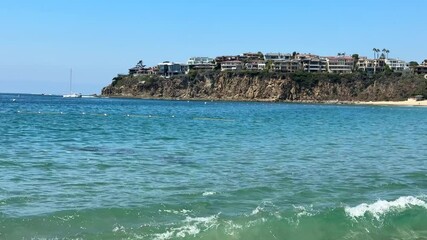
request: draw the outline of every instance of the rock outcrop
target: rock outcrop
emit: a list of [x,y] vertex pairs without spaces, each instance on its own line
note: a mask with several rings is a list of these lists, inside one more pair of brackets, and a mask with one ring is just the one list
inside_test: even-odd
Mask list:
[[371,76],[361,73],[346,74],[308,73],[290,73],[252,72],[247,71],[235,72],[228,72],[208,71],[206,72],[191,72],[187,75],[165,78],[156,75],[134,76],[123,76],[114,78],[111,84],[102,90],[102,96],[153,98],[176,99],[197,99],[230,100],[277,101],[365,101],[392,100],[402,100],[417,94],[427,95],[427,81],[421,76],[409,74],[405,75],[393,73],[387,74],[383,73]]

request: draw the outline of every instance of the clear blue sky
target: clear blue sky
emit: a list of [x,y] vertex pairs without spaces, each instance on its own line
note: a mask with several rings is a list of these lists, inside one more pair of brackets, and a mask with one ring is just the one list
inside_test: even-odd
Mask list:
[[0,8],[0,92],[43,93],[63,94],[69,92],[69,68],[73,69],[73,90],[87,94],[99,93],[117,73],[124,73],[140,59],[150,66],[166,60],[182,62],[193,56],[215,56],[227,54],[237,54],[250,51],[315,53],[321,55],[335,55],[339,52],[373,57],[372,48],[390,49],[389,56],[409,61],[413,60],[420,62],[427,57],[427,33],[426,28],[427,0],[263,0],[146,0],[111,1],[107,0],[41,0],[1,0]]

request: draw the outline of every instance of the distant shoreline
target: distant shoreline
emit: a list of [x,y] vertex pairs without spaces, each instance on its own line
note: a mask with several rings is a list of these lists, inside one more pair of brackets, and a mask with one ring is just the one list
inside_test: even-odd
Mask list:
[[[122,76],[114,78],[110,85],[103,88],[101,92],[103,96],[113,97],[114,96],[136,98],[217,101],[275,102],[306,103],[341,104],[401,105],[420,106],[425,104],[418,102],[405,102],[404,100],[418,96],[418,101],[422,96],[427,96],[427,83],[423,76],[416,75],[380,74],[371,76],[361,73],[343,74],[287,73],[265,72],[197,71],[190,74],[167,78],[163,78],[156,75]],[[372,101],[382,101],[384,100],[403,101],[398,103],[380,102],[368,102]]]
[[363,101],[358,101],[354,102],[354,104],[361,105],[372,105],[391,106],[421,106],[426,107],[427,105],[427,100],[418,101],[414,100],[408,100],[404,101],[371,101],[367,102]]
[[317,101],[313,100],[297,100],[289,101],[291,100],[269,99],[243,99],[209,98],[177,98],[159,97],[129,96],[117,95],[103,96],[100,97],[110,98],[125,99],[133,99],[156,100],[161,100],[184,101],[203,101],[210,102],[214,101],[221,102],[247,102],[284,103],[307,104],[314,104],[337,105],[360,105],[383,106],[414,106],[427,107],[427,100],[418,101],[414,100],[390,101],[351,101],[329,100],[321,100]]

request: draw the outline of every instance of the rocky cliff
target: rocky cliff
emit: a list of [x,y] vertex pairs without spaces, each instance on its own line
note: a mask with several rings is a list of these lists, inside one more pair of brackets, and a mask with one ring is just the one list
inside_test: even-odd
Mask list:
[[343,74],[313,73],[289,73],[255,72],[243,71],[237,72],[200,71],[191,72],[187,75],[165,78],[156,75],[136,76],[123,76],[114,78],[111,84],[102,90],[102,95],[107,96],[176,99],[246,100],[263,101],[342,101],[367,101],[390,100],[403,100],[417,94],[427,95],[427,81],[421,76],[409,74],[405,75],[393,73],[372,75],[368,75],[363,73]]

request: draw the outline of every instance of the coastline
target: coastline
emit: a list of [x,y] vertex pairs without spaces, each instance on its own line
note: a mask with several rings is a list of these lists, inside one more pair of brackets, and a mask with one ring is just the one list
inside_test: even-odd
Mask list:
[[157,100],[164,100],[187,101],[205,101],[209,102],[213,101],[226,102],[268,102],[286,103],[301,104],[309,104],[346,105],[361,105],[384,106],[414,106],[427,107],[427,100],[416,101],[416,100],[390,101],[351,101],[329,100],[291,100],[269,99],[263,99],[229,98],[177,98],[161,97],[157,97],[149,96],[151,97],[141,96],[115,95],[101,95],[101,97],[112,98],[134,99]]
[[[114,78],[111,84],[103,88],[101,94],[106,97],[131,98],[196,101],[227,101],[234,102],[238,101],[251,102],[284,102],[289,103],[354,105],[358,104],[363,105],[418,106],[425,106],[425,102],[407,102],[403,100],[420,95],[427,96],[425,79],[421,76],[415,75],[391,75],[381,74],[370,76],[360,73],[355,73],[343,75],[326,73],[322,74],[309,73],[243,72],[237,71],[233,72],[203,71],[198,71],[188,75],[180,75],[166,79],[155,75],[143,75],[139,76],[127,75]],[[393,100],[388,102],[383,100]]]
[[401,101],[368,101],[370,102],[363,101],[355,101],[354,104],[361,105],[368,105],[387,106],[416,106],[427,107],[427,100],[423,100],[419,101],[413,100],[409,99],[411,100]]

